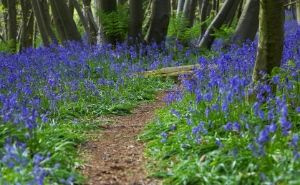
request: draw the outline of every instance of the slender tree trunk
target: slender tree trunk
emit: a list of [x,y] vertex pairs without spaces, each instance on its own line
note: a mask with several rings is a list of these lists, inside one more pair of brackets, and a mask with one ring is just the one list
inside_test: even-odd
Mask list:
[[258,28],[259,19],[258,21],[259,11],[259,0],[247,0],[241,16],[238,23],[236,30],[233,36],[233,41],[241,43],[244,42],[249,39],[253,41],[256,35]]
[[85,31],[88,36],[89,39],[90,37],[90,35],[88,21],[86,17],[85,17],[80,6],[80,5],[77,0],[69,0],[72,5],[75,9],[78,15],[83,26]]
[[74,17],[74,13],[75,7],[73,2],[71,1],[73,0],[68,0],[68,7],[70,11],[72,18]]
[[214,34],[216,30],[219,30],[223,24],[224,24],[231,12],[233,6],[241,1],[239,0],[226,0],[221,10],[220,11],[209,26],[206,31],[199,43],[198,47],[203,48],[210,49],[213,42],[215,38]]
[[177,10],[177,0],[171,0],[171,9],[172,13],[175,11],[173,10]]
[[237,15],[237,19],[241,19],[240,18],[244,10],[244,6],[245,8],[244,4],[244,0],[242,0],[239,5]]
[[281,63],[283,47],[284,33],[284,1],[264,0],[260,0],[259,27],[259,40],[258,47],[257,56],[253,73],[253,82],[258,81],[263,79],[262,73],[271,74],[273,67],[280,67]]
[[129,30],[129,35],[128,33],[129,39],[132,43],[140,42],[142,38],[142,30],[144,13],[143,8],[143,0],[129,0],[130,9],[130,13]]
[[145,22],[142,29],[143,34],[147,33],[148,29],[149,31],[151,14],[152,4],[152,0],[149,0],[148,4],[145,10],[144,18],[144,22]]
[[300,0],[298,0],[296,4],[297,20],[299,26],[300,24]]
[[186,0],[178,0],[177,9],[176,15],[179,16],[182,12],[184,7],[185,1]]
[[[48,35],[48,32],[42,7],[41,2],[38,0],[31,0],[32,7],[36,20],[36,24],[39,29],[43,43],[46,47],[47,46],[51,43],[50,42]],[[34,36],[36,35],[37,31],[37,29],[35,29],[34,34],[35,32]],[[36,39],[34,39],[34,44],[36,41]]]
[[8,17],[7,4],[7,0],[3,0],[1,1],[4,8],[3,14],[4,26],[4,38],[3,38],[6,42],[8,39]]
[[16,6],[16,0],[7,0],[8,14],[8,34],[9,46],[12,52],[14,52],[16,51],[16,47],[17,29],[17,21],[16,17],[17,13]]
[[51,18],[49,10],[49,8],[47,0],[42,0],[41,3],[41,7],[43,18],[44,24],[45,24],[48,36],[51,39],[52,43],[58,43],[58,40],[51,26]]
[[224,23],[225,24],[228,26],[231,26],[234,19],[236,15],[237,13],[238,15],[238,11],[239,5],[241,5],[243,2],[243,0],[238,0],[240,1],[235,1],[232,5],[230,9],[228,15],[227,13],[226,19]]
[[207,28],[208,24],[206,23],[204,23],[208,18],[210,16],[211,8],[210,0],[203,0],[201,10],[200,20],[202,25],[201,28],[201,34],[202,36],[205,32]]
[[65,1],[50,0],[50,4],[56,28],[59,34],[60,39],[62,42],[65,41],[81,41],[81,36],[78,30],[74,21],[67,5]]
[[128,2],[126,1],[128,0],[117,0],[117,5],[120,6],[118,5],[123,5]]
[[20,51],[26,48],[34,46],[33,45],[33,28],[34,16],[31,8],[31,4],[30,1],[22,0],[20,1],[22,12],[22,27],[20,41]]
[[195,12],[197,4],[197,0],[186,0],[184,5],[183,14],[184,17],[187,21],[187,26],[188,28],[192,27],[194,22],[195,16]]
[[83,0],[84,7],[84,11],[85,17],[87,17],[88,22],[89,34],[90,32],[89,43],[92,44],[96,44],[97,42],[98,27],[96,22],[95,22],[91,7],[91,0]]
[[[37,46],[37,38],[39,30],[37,21],[36,20],[38,19],[35,19],[34,23],[33,38],[33,47],[36,48]],[[44,46],[48,46],[44,43],[43,36],[42,38],[42,39]]]
[[168,29],[169,22],[170,18],[170,8],[171,10],[170,0],[153,0],[152,9],[151,21],[149,29],[145,40],[146,40],[147,43],[155,42],[158,44],[159,44],[165,41]]

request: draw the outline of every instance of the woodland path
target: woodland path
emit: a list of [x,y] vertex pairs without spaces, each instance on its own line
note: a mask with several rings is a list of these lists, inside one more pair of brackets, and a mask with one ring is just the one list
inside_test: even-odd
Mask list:
[[147,176],[145,169],[144,147],[143,143],[137,141],[137,137],[142,131],[145,125],[155,117],[155,110],[163,107],[164,105],[163,99],[167,93],[165,92],[161,92],[157,94],[156,99],[152,102],[148,102],[142,103],[133,110],[131,114],[123,116],[107,116],[98,118],[111,123],[103,126],[99,134],[99,136],[86,143],[82,148],[84,159],[86,163],[83,168],[83,174],[88,178],[87,183],[89,185],[160,185],[159,181],[156,180]]

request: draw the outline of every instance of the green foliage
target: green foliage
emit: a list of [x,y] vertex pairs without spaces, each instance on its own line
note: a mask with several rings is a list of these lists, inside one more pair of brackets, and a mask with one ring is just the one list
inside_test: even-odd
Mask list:
[[232,26],[230,27],[226,25],[223,25],[218,31],[217,29],[213,35],[217,38],[218,38],[222,39],[225,42],[229,41],[229,40],[233,34],[235,30],[236,29]]
[[109,38],[118,38],[119,40],[123,40],[126,38],[128,31],[129,14],[129,10],[127,6],[123,5],[119,6],[118,5],[117,11],[114,11],[109,13],[99,12],[98,15],[101,21],[101,23],[103,27],[103,31],[105,35]]
[[187,23],[188,25],[186,18],[185,18],[181,15],[180,15],[176,17],[175,16],[171,18],[168,31],[168,36],[176,38],[183,43],[187,43],[193,39],[197,38],[200,36],[201,32],[201,25],[204,23],[196,22],[195,22],[193,26],[191,28],[187,27]]

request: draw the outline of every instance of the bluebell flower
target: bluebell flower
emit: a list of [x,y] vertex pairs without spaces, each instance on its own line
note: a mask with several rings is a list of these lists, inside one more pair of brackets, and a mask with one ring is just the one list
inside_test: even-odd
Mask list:
[[231,131],[233,127],[233,124],[230,122],[228,122],[225,126],[224,124],[224,129],[227,131]]
[[269,141],[270,137],[269,139],[269,134],[270,132],[268,127],[266,126],[263,130],[259,132],[259,137],[258,135],[257,142],[260,144],[264,144]]
[[298,146],[299,139],[299,135],[298,134],[294,134],[291,141],[291,145],[295,148],[299,147]]
[[234,122],[232,126],[232,130],[238,132],[240,132],[241,128],[240,124],[238,122]]

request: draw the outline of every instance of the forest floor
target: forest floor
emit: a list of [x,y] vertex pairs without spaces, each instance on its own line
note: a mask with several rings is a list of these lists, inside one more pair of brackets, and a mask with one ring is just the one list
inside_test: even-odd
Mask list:
[[93,185],[156,185],[160,184],[158,181],[148,176],[145,167],[144,148],[144,144],[136,139],[147,123],[153,119],[155,115],[155,110],[163,107],[164,105],[163,99],[168,92],[161,92],[157,94],[156,99],[152,102],[146,102],[142,103],[133,110],[131,114],[120,116],[115,115],[102,117],[98,118],[106,123],[99,132],[92,133],[91,136],[92,139],[81,148],[85,164],[83,168],[83,173],[87,178],[86,184]]

